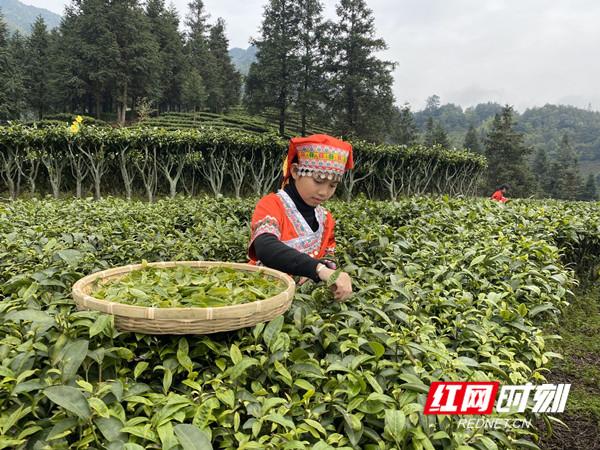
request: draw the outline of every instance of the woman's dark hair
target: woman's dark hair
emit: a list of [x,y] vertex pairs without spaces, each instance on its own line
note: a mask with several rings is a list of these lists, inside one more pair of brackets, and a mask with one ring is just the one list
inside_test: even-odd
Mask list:
[[498,190],[502,190],[504,189],[509,190],[509,186],[506,184],[501,184],[498,188]]
[[[274,192],[277,192],[280,186],[283,184],[284,180],[284,174],[281,175],[279,183],[275,186]],[[292,161],[292,164],[296,163],[297,165],[298,161],[298,155],[295,155]],[[288,183],[293,184],[294,184],[295,181],[291,176],[288,182]]]

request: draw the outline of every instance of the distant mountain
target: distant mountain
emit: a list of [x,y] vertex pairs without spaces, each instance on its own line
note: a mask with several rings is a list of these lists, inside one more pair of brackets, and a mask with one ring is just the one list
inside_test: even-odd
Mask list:
[[234,65],[238,71],[244,75],[247,75],[251,64],[256,61],[256,57],[257,49],[255,46],[251,46],[246,49],[238,48],[232,48],[228,51]]
[[28,35],[31,31],[31,26],[35,21],[38,16],[41,16],[44,20],[48,29],[49,30],[58,26],[61,20],[60,16],[46,9],[26,5],[17,0],[0,0],[0,11],[7,25],[8,31],[11,33],[17,30],[21,33]]
[[[524,141],[526,145],[532,147],[535,152],[538,148],[542,148],[546,151],[548,158],[552,161],[556,157],[563,135],[567,135],[578,156],[580,169],[584,175],[591,173],[600,175],[600,112],[566,105],[555,105],[547,104],[542,107],[535,107],[527,109],[522,113],[515,112],[516,130],[524,134]],[[495,103],[483,103],[463,110],[460,106],[452,104],[444,104],[432,109],[414,112],[415,122],[422,133],[425,129],[426,120],[430,117],[436,122],[440,123],[447,132],[451,145],[461,149],[466,133],[471,124],[477,129],[479,138],[483,142],[495,114],[502,110],[502,105]]]

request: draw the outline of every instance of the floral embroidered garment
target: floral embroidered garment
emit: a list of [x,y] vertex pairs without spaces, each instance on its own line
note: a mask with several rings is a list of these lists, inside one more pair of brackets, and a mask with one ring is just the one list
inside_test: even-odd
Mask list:
[[252,244],[259,235],[266,233],[270,233],[276,236],[281,242],[298,251],[317,259],[333,255],[335,249],[334,228],[335,222],[331,214],[320,205],[315,208],[315,215],[319,226],[317,230],[313,231],[297,208],[292,199],[283,189],[277,192],[269,194],[261,199],[257,204],[251,220],[251,236],[248,254],[251,264],[259,264]]

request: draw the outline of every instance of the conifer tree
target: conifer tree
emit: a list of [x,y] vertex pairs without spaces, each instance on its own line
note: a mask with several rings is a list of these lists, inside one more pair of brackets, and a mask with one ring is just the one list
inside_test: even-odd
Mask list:
[[61,37],[58,44],[57,64],[61,67],[58,71],[58,85],[62,85],[63,89],[57,91],[63,94],[60,102],[71,106],[69,110],[79,109],[99,117],[104,109],[112,109],[113,93],[118,73],[119,47],[111,25],[110,5],[102,0],[83,0],[78,2],[74,2],[67,6],[60,27],[60,33]]
[[135,100],[144,97],[155,99],[159,97],[158,81],[159,77],[159,46],[150,31],[150,24],[148,19],[137,0],[121,0],[112,4],[108,12],[111,29],[116,40],[118,55],[116,63],[117,75],[115,82],[119,109],[119,123],[125,124],[127,107],[135,105]]
[[393,143],[408,146],[414,145],[417,141],[418,137],[418,133],[413,114],[410,109],[410,105],[406,104],[401,108],[394,107],[394,116],[392,127],[390,134],[390,138]]
[[4,49],[7,48],[8,44],[8,38],[9,38],[7,26],[1,8],[0,11],[0,49]]
[[594,175],[590,173],[587,178],[582,190],[580,197],[581,200],[588,201],[598,201],[598,196],[596,183]]
[[434,145],[435,141],[435,127],[433,119],[430,115],[427,120],[424,134],[423,139],[424,146],[431,147]]
[[389,130],[391,120],[393,103],[392,85],[393,79],[391,74],[394,64],[377,58],[376,53],[387,48],[384,40],[376,37],[373,13],[367,6],[365,0],[341,0],[336,9],[338,21],[332,28],[329,51],[330,87],[330,99],[329,104],[336,131],[343,135],[352,135],[371,140],[382,140]]
[[434,128],[433,137],[433,141],[434,145],[440,145],[442,148],[449,149],[450,145],[447,132],[441,124],[440,122],[437,122]]
[[523,143],[523,135],[515,130],[515,124],[513,116],[513,107],[506,105],[501,113],[496,115],[486,139],[486,151],[485,155],[488,161],[488,172],[485,186],[486,194],[494,191],[500,184],[508,184],[511,188],[511,195],[518,196],[524,196],[532,194],[534,190],[535,180],[526,162],[526,158],[533,151]]
[[474,153],[481,154],[482,150],[477,134],[475,127],[471,124],[465,136],[464,143],[464,148]]
[[42,119],[44,114],[47,113],[50,101],[49,97],[48,70],[50,60],[49,56],[49,36],[44,19],[39,15],[31,28],[31,34],[27,40],[24,58],[24,65],[25,73],[24,82],[27,101],[38,119]]
[[9,66],[12,62],[10,56],[8,45],[8,34],[7,27],[0,9],[0,120],[5,120],[10,118],[12,112],[9,103],[8,82],[9,70]]
[[[186,53],[190,70],[198,73],[202,81],[201,81],[207,100],[212,90],[218,90],[217,79],[217,75],[214,69],[216,65],[212,55],[209,49],[209,40],[210,26],[208,22],[209,15],[206,12],[203,0],[193,0],[188,4],[189,10],[187,17],[186,24],[189,29],[185,46]],[[192,83],[188,83],[185,92],[190,92],[189,87],[192,85],[198,87],[200,83],[197,76],[193,75]],[[187,104],[193,103],[196,104],[196,108],[201,108],[196,102],[202,97],[197,95],[192,102],[191,99],[187,99],[183,102]],[[202,108],[207,106],[205,103]]]
[[245,103],[251,112],[261,112],[270,106],[276,109],[280,135],[284,135],[288,111],[294,100],[297,76],[300,65],[299,54],[299,28],[300,18],[298,2],[293,0],[270,0],[265,7],[261,29],[261,38],[252,41],[257,48],[256,62],[251,65],[247,79]]
[[578,159],[574,149],[571,144],[568,136],[564,133],[558,151],[556,163],[552,167],[551,176],[553,180],[553,196],[560,199],[571,200],[577,199],[582,187],[582,180],[579,172],[578,163]]
[[306,135],[309,120],[322,116],[321,112],[323,100],[325,76],[325,67],[324,60],[326,40],[325,36],[327,27],[323,20],[322,13],[322,6],[319,0],[299,0],[299,68],[298,72],[295,105],[300,117],[300,123],[301,135]]
[[158,85],[158,94],[156,99],[159,113],[165,111],[178,110],[180,105],[185,65],[185,61],[182,36],[179,32],[179,17],[173,6],[165,8],[165,0],[147,0],[146,11],[150,24],[150,31],[158,45],[158,65],[157,69]]
[[218,18],[216,24],[210,28],[210,32],[208,46],[214,65],[215,79],[212,86],[208,89],[208,106],[211,112],[220,113],[230,108],[238,103],[241,89],[241,75],[234,67],[228,52],[229,43],[225,35],[225,23],[222,18]]
[[537,183],[537,187],[536,188],[538,196],[543,197],[541,198],[552,196],[551,188],[552,184],[550,178],[550,166],[545,149],[543,147],[539,147],[535,154],[532,164],[533,173]]
[[3,74],[0,84],[3,85],[4,94],[6,99],[6,110],[7,118],[13,119],[18,118],[23,114],[27,107],[25,85],[24,86],[25,70],[25,66],[23,58],[26,47],[26,39],[16,30],[8,41],[6,57],[7,65],[0,70]]

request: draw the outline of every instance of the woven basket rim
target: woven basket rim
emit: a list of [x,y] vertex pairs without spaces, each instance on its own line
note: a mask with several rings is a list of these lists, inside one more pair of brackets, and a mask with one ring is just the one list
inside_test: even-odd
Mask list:
[[145,266],[165,268],[176,267],[181,265],[201,268],[212,267],[227,267],[252,272],[259,271],[285,282],[286,288],[277,295],[261,300],[234,305],[215,307],[173,307],[163,308],[132,305],[95,298],[86,293],[86,289],[93,283],[100,279],[113,278],[142,268],[143,264],[132,264],[108,269],[90,274],[83,277],[72,285],[72,295],[78,307],[95,310],[117,316],[153,320],[204,320],[236,318],[242,316],[249,316],[276,308],[283,303],[291,302],[295,291],[295,282],[289,275],[271,268],[243,263],[237,263],[217,261],[165,261],[147,263]]

